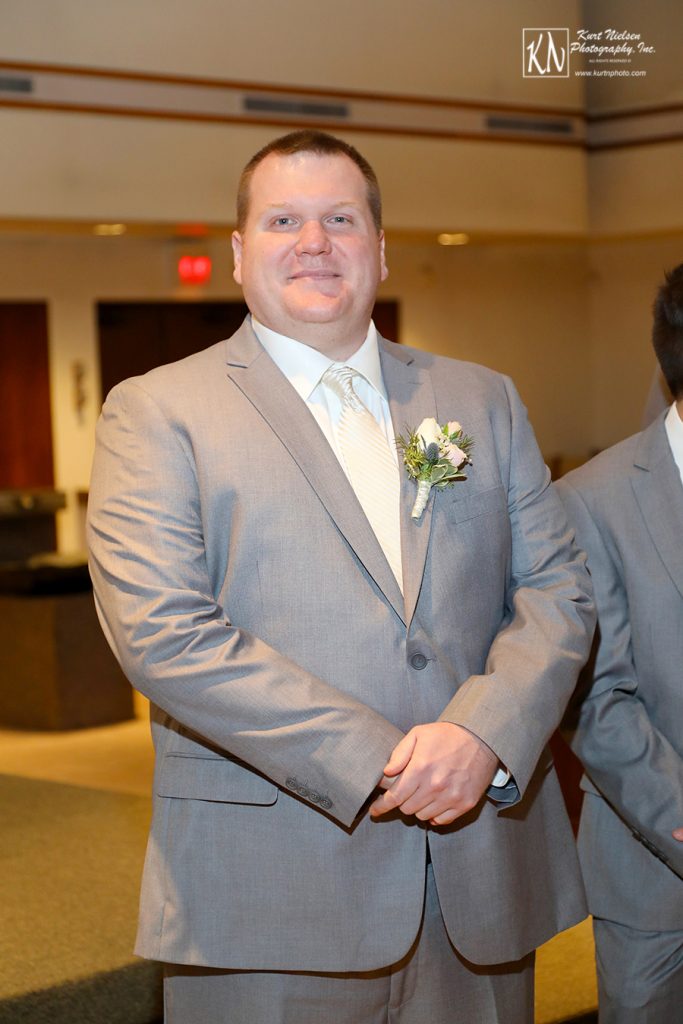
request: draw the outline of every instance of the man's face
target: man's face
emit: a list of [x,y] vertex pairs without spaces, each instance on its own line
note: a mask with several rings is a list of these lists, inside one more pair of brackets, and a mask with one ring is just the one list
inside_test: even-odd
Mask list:
[[379,282],[387,277],[383,235],[377,233],[367,201],[367,185],[359,168],[347,156],[306,153],[284,156],[270,153],[256,168],[251,179],[249,210],[245,229],[233,234],[234,278],[242,286],[246,302],[255,317],[270,329],[302,341],[337,359],[353,353],[365,338]]

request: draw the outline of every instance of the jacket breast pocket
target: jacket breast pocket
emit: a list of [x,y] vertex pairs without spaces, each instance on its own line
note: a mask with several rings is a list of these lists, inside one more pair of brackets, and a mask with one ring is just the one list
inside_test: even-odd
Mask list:
[[158,769],[155,785],[157,796],[239,804],[246,804],[267,806],[275,803],[278,797],[279,789],[274,783],[229,758],[170,753],[164,757]]
[[507,501],[504,489],[500,485],[459,498],[449,502],[445,509],[446,515],[451,522],[464,522],[486,514],[502,512],[507,514]]

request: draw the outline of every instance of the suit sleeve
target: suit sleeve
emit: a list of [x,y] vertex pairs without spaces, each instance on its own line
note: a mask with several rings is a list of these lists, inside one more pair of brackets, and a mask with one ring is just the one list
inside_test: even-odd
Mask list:
[[683,760],[667,739],[653,724],[641,699],[632,651],[629,604],[617,551],[605,541],[609,534],[609,523],[599,526],[579,491],[564,479],[560,491],[579,542],[586,552],[593,579],[598,613],[598,630],[592,656],[582,679],[576,704],[569,721],[571,744],[592,783],[642,843],[677,874],[683,877],[683,845],[672,838],[672,829],[683,826]]
[[88,510],[90,565],[98,613],[106,635],[130,682],[191,733],[246,763],[284,788],[297,790],[297,780],[305,781],[304,792],[315,795],[311,802],[348,826],[381,777],[383,767],[402,733],[374,710],[314,676],[249,633],[232,624],[213,597],[206,564],[198,490],[190,446],[183,444],[157,404],[139,385],[130,382],[115,389],[108,398],[99,423]]
[[507,423],[498,422],[496,432],[500,447],[498,458],[507,492],[509,525],[511,530],[509,576],[502,624],[491,645],[483,673],[468,677],[440,717],[465,727],[486,742],[513,776],[506,788],[488,794],[502,803],[510,803],[525,791],[548,741],[560,722],[590,648],[595,619],[591,585],[583,554],[575,547],[566,516],[539,451],[523,405],[511,381],[505,380],[507,403],[499,403],[498,417],[507,412]]

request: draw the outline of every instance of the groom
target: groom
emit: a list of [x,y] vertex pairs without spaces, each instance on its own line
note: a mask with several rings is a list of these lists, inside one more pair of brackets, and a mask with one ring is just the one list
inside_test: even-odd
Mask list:
[[[370,318],[377,287],[386,274],[379,188],[371,167],[355,149],[323,132],[301,131],[276,140],[253,157],[241,175],[234,268],[251,314],[232,338],[188,359],[126,382],[109,394],[99,426],[89,513],[92,576],[103,628],[132,683],[150,698],[157,760],[152,828],[144,874],[137,952],[166,962],[166,1021],[203,1024],[310,1024],[532,1022],[534,947],[585,916],[572,837],[546,743],[558,723],[587,653],[593,622],[589,583],[513,384],[492,371],[396,346],[379,338]],[[428,475],[435,465],[462,467],[453,486],[432,489],[420,518],[410,517],[418,487],[396,452],[395,437],[431,418],[448,427],[427,454],[419,436],[412,451]],[[459,426],[474,441],[473,464],[445,461]]]

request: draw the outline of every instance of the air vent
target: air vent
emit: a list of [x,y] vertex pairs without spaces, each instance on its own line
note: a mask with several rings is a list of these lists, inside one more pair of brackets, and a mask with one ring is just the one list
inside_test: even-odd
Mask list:
[[338,104],[309,101],[279,99],[267,97],[248,96],[243,98],[243,110],[251,112],[268,113],[280,115],[299,115],[311,117],[333,118],[340,119],[349,117],[349,107],[345,104]]
[[28,94],[33,92],[33,79],[28,77],[8,76],[0,76],[0,92]]
[[508,131],[528,133],[536,133],[560,135],[573,135],[574,126],[570,120],[556,120],[529,118],[509,117],[502,115],[496,115],[486,117],[486,127],[493,131]]
[[[582,114],[562,108],[490,106],[452,100],[367,93],[314,92],[308,87],[281,86],[261,87],[236,82],[108,72],[98,69],[69,69],[55,65],[41,66],[0,61],[0,106],[41,108],[45,110],[148,117],[234,124],[271,124],[295,127],[312,126],[427,138],[474,140],[579,147],[585,145],[586,127]],[[660,134],[680,129],[662,124],[656,127]],[[592,128],[602,139],[610,126]]]

